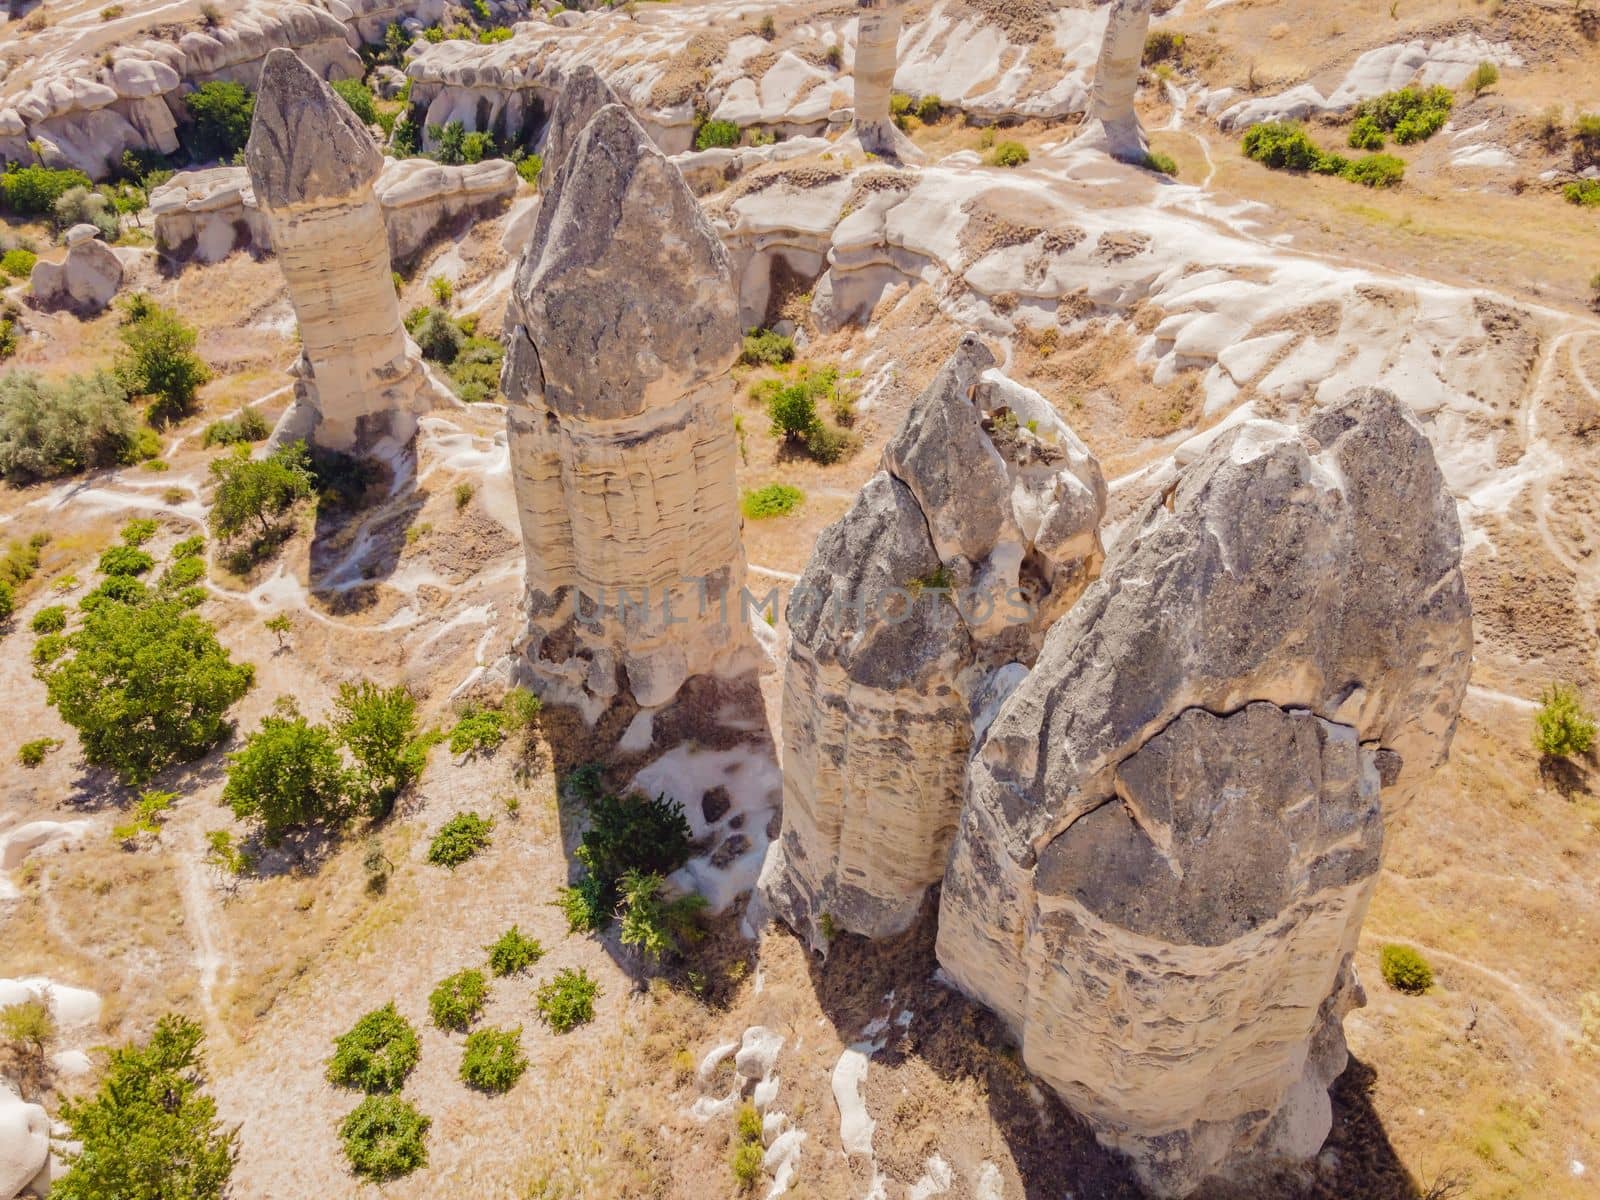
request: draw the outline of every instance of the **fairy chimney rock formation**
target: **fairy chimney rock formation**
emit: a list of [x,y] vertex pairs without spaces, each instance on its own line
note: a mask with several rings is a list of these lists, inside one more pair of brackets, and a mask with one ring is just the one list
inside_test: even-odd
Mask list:
[[544,168],[540,181],[548,188],[553,187],[556,176],[567,161],[579,136],[602,108],[620,103],[613,90],[588,64],[578,67],[567,77],[552,112],[546,131],[543,149]]
[[1101,150],[1120,161],[1142,163],[1148,152],[1148,144],[1134,105],[1154,0],[1113,0],[1109,6],[1107,24],[1091,92],[1090,105],[1082,131],[1075,137],[1073,145]]
[[581,706],[593,720],[624,688],[641,707],[663,705],[693,675],[736,671],[748,664],[752,645],[743,616],[745,568],[735,472],[734,383],[727,376],[743,345],[728,255],[682,178],[623,107],[604,107],[583,130],[544,200],[518,270],[506,319],[508,430],[527,559],[528,665],[541,691]]
[[850,512],[824,532],[788,607],[791,642],[784,682],[784,830],[764,866],[759,903],[820,947],[824,924],[877,938],[909,927],[929,886],[941,878],[955,831],[976,710],[994,675],[1019,672],[1036,657],[1048,623],[1073,603],[1099,569],[1106,490],[1097,462],[1042,398],[993,372],[994,357],[970,334],[912,410]]
[[1351,960],[1380,865],[1385,820],[1446,755],[1467,683],[1473,639],[1457,515],[1422,429],[1390,393],[1362,389],[1300,430],[1253,421],[1222,437],[1138,515],[1109,557],[1102,577],[1051,631],[1035,668],[1004,702],[970,761],[961,824],[942,891],[937,957],[951,981],[1001,1015],[1020,1040],[1025,1063],[1092,1124],[1101,1140],[1126,1152],[1153,1194],[1182,1197],[1208,1176],[1238,1174],[1254,1161],[1314,1156],[1331,1127],[1327,1088],[1347,1063],[1341,1020],[1362,998]]
[[897,159],[916,159],[920,153],[894,122],[891,111],[892,92],[898,63],[898,43],[902,27],[902,13],[906,0],[857,0],[858,28],[854,70],[854,130],[863,149],[870,153]]
[[414,434],[418,415],[442,398],[404,329],[394,288],[387,231],[373,186],[385,159],[369,133],[334,91],[289,49],[272,49],[264,62],[245,159],[254,193],[268,220],[273,245],[286,280],[301,334],[302,356],[296,367],[296,402],[281,421],[275,440],[303,438],[319,446],[345,452],[369,450],[383,437],[404,443]]

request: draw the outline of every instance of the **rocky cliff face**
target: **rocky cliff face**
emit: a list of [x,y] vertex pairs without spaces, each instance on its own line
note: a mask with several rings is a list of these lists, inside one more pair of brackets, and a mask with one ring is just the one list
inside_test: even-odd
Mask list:
[[735,476],[736,448],[729,371],[741,348],[736,299],[726,253],[678,172],[623,107],[610,105],[589,122],[553,181],[518,269],[506,326],[508,353],[504,378],[512,461],[527,554],[528,664],[542,689],[597,713],[625,688],[644,707],[666,703],[690,676],[731,668],[749,646],[740,608],[745,572]]
[[1141,163],[1149,149],[1134,103],[1154,0],[1113,0],[1108,9],[1107,24],[1095,75],[1085,125],[1073,144],[1100,149],[1121,161]]
[[1345,1066],[1342,1015],[1361,999],[1349,962],[1378,871],[1385,818],[1446,754],[1467,681],[1472,638],[1457,516],[1423,431],[1390,393],[1363,389],[1300,431],[1252,421],[1223,436],[1144,510],[1109,558],[1103,577],[1051,631],[1035,669],[1004,702],[970,764],[961,823],[942,896],[937,955],[954,983],[1004,1017],[1021,1041],[1025,1063],[1092,1123],[1102,1140],[1127,1152],[1153,1192],[1177,1196],[1251,1158],[1314,1155],[1331,1126],[1326,1087]]
[[825,531],[789,605],[790,646],[784,692],[784,827],[761,878],[766,903],[792,927],[820,945],[824,925],[876,937],[898,932],[912,923],[928,887],[942,877],[955,829],[978,698],[994,675],[1033,662],[1048,623],[1075,600],[1098,569],[1106,490],[1096,461],[1042,399],[991,371],[994,357],[970,334],[916,405],[885,451],[883,464],[844,519]]
[[369,449],[383,437],[405,444],[415,431],[417,416],[442,399],[401,323],[384,216],[373,189],[384,160],[372,137],[326,83],[291,51],[279,49],[266,56],[246,158],[253,191],[265,213],[299,324],[303,350],[297,369],[296,402],[280,422],[277,439],[301,438],[343,453]]

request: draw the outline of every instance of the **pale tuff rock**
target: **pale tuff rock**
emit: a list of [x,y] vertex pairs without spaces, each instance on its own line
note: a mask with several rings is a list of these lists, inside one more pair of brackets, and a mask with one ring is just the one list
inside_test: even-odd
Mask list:
[[1166,492],[1154,496],[1112,553],[1103,576],[1050,632],[1036,667],[1002,704],[969,766],[961,824],[942,893],[937,955],[951,981],[1001,1015],[1020,1039],[1026,1064],[1092,1123],[1102,1141],[1126,1151],[1153,1192],[1178,1196],[1251,1160],[1314,1155],[1331,1126],[1326,1087],[1345,1066],[1342,1015],[1361,999],[1349,964],[1379,865],[1384,821],[1447,752],[1469,673],[1472,634],[1457,515],[1422,429],[1391,394],[1368,388],[1315,418],[1302,433],[1272,422],[1248,421],[1215,440]]
[[905,0],[857,0],[858,30],[854,80],[855,92],[854,130],[863,149],[883,157],[898,158],[918,157],[915,149],[893,121],[891,107]]
[[[504,208],[516,194],[519,182],[514,165],[504,160],[488,160],[476,164],[442,165],[425,159],[384,159],[374,190],[387,230],[392,261],[399,264],[412,259],[459,220],[489,216]],[[156,246],[164,255],[180,261],[217,262],[237,250],[270,251],[273,243],[267,218],[259,206],[245,167],[219,167],[179,174],[151,192],[150,202]]]
[[402,327],[383,213],[373,190],[384,159],[371,136],[332,89],[289,50],[274,50],[266,59],[246,156],[252,187],[265,213],[299,324],[303,350],[296,371],[296,401],[281,421],[275,440],[303,438],[319,446],[343,452],[369,450],[384,437],[403,444],[414,434],[418,416],[442,398]]
[[45,307],[65,307],[85,316],[103,311],[112,301],[123,282],[124,268],[115,251],[99,239],[100,231],[94,225],[78,225],[67,232],[68,253],[62,262],[54,263],[41,259],[35,265],[30,276],[30,295],[34,302]]
[[5,1081],[0,1080],[0,1199],[11,1200],[27,1190],[39,1191],[39,1184],[48,1189],[51,1123],[44,1107],[24,1102]]
[[1148,154],[1148,145],[1134,105],[1153,0],[1112,0],[1084,127],[1074,141],[1074,146],[1099,149],[1122,161],[1138,163]]
[[508,356],[504,377],[513,475],[520,506],[527,562],[528,662],[537,686],[596,715],[624,688],[645,708],[668,702],[690,676],[740,669],[751,646],[743,620],[744,561],[738,507],[732,382],[726,377],[742,345],[727,254],[681,177],[622,106],[609,106],[589,122],[551,185],[518,269],[507,319]]
[[992,371],[993,356],[971,335],[915,405],[849,514],[824,532],[789,605],[791,640],[784,695],[784,827],[761,877],[764,902],[789,925],[820,945],[823,914],[834,927],[876,937],[899,932],[913,921],[928,887],[941,879],[956,825],[975,706],[991,674],[1034,659],[1050,620],[1070,606],[1098,570],[1106,490],[1097,462],[1043,399]]

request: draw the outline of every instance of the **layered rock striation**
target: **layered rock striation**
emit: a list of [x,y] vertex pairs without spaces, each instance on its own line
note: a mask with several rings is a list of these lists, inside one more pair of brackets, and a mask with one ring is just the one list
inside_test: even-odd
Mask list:
[[624,108],[608,105],[587,124],[553,178],[518,268],[506,320],[507,360],[504,376],[512,466],[527,556],[528,667],[540,691],[577,704],[592,718],[624,692],[646,708],[668,702],[690,676],[738,670],[752,646],[742,617],[745,568],[735,474],[734,385],[727,375],[743,344],[727,254],[683,180]]
[[971,334],[915,405],[884,454],[883,464],[844,518],[824,532],[789,604],[790,645],[784,687],[784,821],[782,835],[763,872],[761,891],[772,911],[819,946],[827,927],[878,937],[904,930],[914,920],[928,887],[941,879],[957,824],[965,764],[983,696],[996,678],[1020,673],[1036,658],[1045,628],[1078,597],[1099,569],[1106,490],[1097,462],[1044,400],[992,371],[994,359]]
[[367,450],[385,438],[404,444],[413,436],[419,415],[444,398],[403,328],[392,277],[392,264],[383,212],[373,190],[385,159],[369,133],[328,85],[291,51],[279,49],[266,56],[246,157],[253,192],[267,218],[273,246],[286,279],[301,333],[302,355],[296,367],[296,399],[275,433],[277,440],[304,438],[315,445],[342,452]]
[[1153,1193],[1183,1196],[1208,1176],[1238,1172],[1248,1161],[1314,1155],[1331,1127],[1327,1087],[1346,1065],[1342,1018],[1361,998],[1351,960],[1380,864],[1385,821],[1446,754],[1468,679],[1472,637],[1457,515],[1423,431],[1392,394],[1367,388],[1314,418],[1304,430],[1252,420],[1223,435],[1140,513],[1083,599],[1050,632],[1036,667],[1003,703],[970,763],[960,829],[942,891],[937,957],[953,983],[1000,1014],[1020,1040],[1026,1065],[1091,1122],[1101,1140],[1126,1152]]
[[1148,153],[1148,144],[1134,105],[1154,0],[1112,0],[1107,11],[1107,23],[1092,88],[1085,125],[1072,144],[1076,147],[1099,149],[1124,162],[1142,163]]

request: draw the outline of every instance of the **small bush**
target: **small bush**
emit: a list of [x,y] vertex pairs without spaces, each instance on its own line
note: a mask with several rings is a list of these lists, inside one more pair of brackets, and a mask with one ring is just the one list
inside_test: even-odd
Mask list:
[[13,248],[0,255],[0,272],[19,280],[28,279],[37,261],[37,256],[34,252],[21,248]]
[[514,1085],[529,1065],[520,1048],[521,1026],[505,1030],[488,1028],[471,1033],[467,1038],[460,1073],[461,1080],[472,1088],[494,1094],[504,1093]]
[[154,559],[150,554],[131,546],[119,545],[108,548],[100,557],[97,569],[103,574],[109,576],[139,576],[150,570],[154,565]]
[[608,904],[609,888],[592,874],[584,874],[573,886],[560,888],[556,903],[567,920],[569,933],[587,933],[598,932],[606,928],[612,917],[612,909]]
[[125,318],[118,334],[122,342],[115,366],[117,376],[130,395],[148,397],[151,402],[149,414],[151,421],[170,421],[183,418],[191,412],[198,389],[211,379],[210,370],[194,351],[198,335],[174,313],[136,294],[125,307]]
[[1398,185],[1404,179],[1405,163],[1396,156],[1384,154],[1374,154],[1346,163],[1340,173],[1343,178],[1370,188],[1390,188]]
[[15,485],[120,463],[134,443],[137,424],[127,405],[127,391],[115,377],[105,371],[49,382],[31,371],[13,370],[0,377],[0,477]]
[[92,183],[83,172],[76,170],[60,170],[34,165],[5,171],[0,177],[0,202],[6,210],[21,216],[43,216],[52,212],[56,201],[68,191],[74,188],[92,189]]
[[498,710],[473,706],[465,711],[450,734],[449,745],[452,754],[488,754],[496,750],[506,736],[504,717]]
[[513,925],[495,942],[485,948],[489,954],[489,967],[495,977],[505,977],[519,972],[540,960],[545,952],[539,940],[522,935],[517,925]]
[[542,1020],[555,1033],[565,1033],[594,1019],[594,1002],[601,992],[599,984],[588,976],[585,969],[563,969],[549,982],[537,989],[535,996],[537,1010]]
[[33,647],[31,658],[36,667],[44,667],[57,661],[66,653],[68,646],[66,636],[59,634],[46,634],[39,637]]
[[634,869],[666,876],[681,868],[689,860],[691,833],[689,823],[680,805],[661,796],[652,799],[638,794],[623,798],[603,796],[589,804],[590,828],[584,833],[576,854],[579,861],[601,880],[612,885],[628,871]]
[[10,620],[15,610],[15,596],[12,584],[4,580],[0,580],[0,627],[5,626]]
[[475,493],[473,485],[469,482],[462,481],[455,486],[454,493],[455,505],[458,510],[463,509],[470,503]]
[[516,168],[519,176],[526,182],[532,186],[537,186],[542,175],[543,163],[543,157],[537,154],[528,154],[516,161]]
[[701,151],[716,148],[732,148],[738,146],[741,140],[741,129],[735,122],[724,120],[708,120],[698,128],[695,138],[695,149]]
[[1182,33],[1166,30],[1150,31],[1146,37],[1142,59],[1143,64],[1148,66],[1161,62],[1175,62],[1181,60],[1186,38]]
[[485,978],[480,970],[467,969],[445,978],[434,988],[429,997],[430,1015],[435,1026],[443,1030],[465,1031],[480,1014],[487,999],[488,991]]
[[1245,156],[1269,168],[1298,171],[1311,171],[1320,163],[1322,154],[1300,125],[1290,122],[1267,122],[1251,127],[1244,136],[1241,145]]
[[61,605],[51,605],[38,610],[30,622],[30,628],[37,634],[46,634],[59,633],[67,623],[67,609]]
[[213,81],[202,84],[187,96],[184,101],[191,123],[188,136],[188,150],[196,161],[230,158],[245,146],[249,136],[255,101],[254,94],[235,82]]
[[1380,951],[1380,971],[1387,984],[1396,990],[1410,995],[1420,995],[1432,987],[1434,980],[1432,969],[1419,952],[1408,946],[1397,944],[1385,944]]
[[1567,184],[1563,190],[1564,197],[1571,203],[1585,207],[1600,207],[1600,180],[1588,179]]
[[789,485],[775,484],[767,485],[759,489],[745,492],[741,501],[741,508],[745,517],[752,520],[763,520],[785,515],[791,512],[803,502],[804,494],[800,489]]
[[227,778],[221,797],[239,819],[256,821],[269,842],[278,839],[285,830],[324,822],[336,824],[346,817],[347,772],[332,733],[322,725],[314,725],[299,715],[268,715],[238,750],[228,756]]
[[1384,131],[1371,115],[1358,117],[1352,124],[1347,141],[1351,148],[1369,151],[1381,151],[1385,144]]
[[428,308],[411,332],[425,359],[445,365],[453,364],[462,351],[467,339],[457,323],[451,320],[447,314]]
[[378,114],[373,93],[365,83],[358,79],[333,80],[330,87],[344,101],[363,124],[370,126],[378,123]]
[[124,544],[131,547],[139,547],[151,540],[159,530],[159,524],[155,519],[139,518],[127,522],[119,533]]
[[699,940],[697,919],[708,903],[703,896],[692,893],[670,900],[664,898],[665,881],[661,875],[629,870],[618,883],[622,920],[620,938],[622,945],[636,948],[643,957],[657,962],[666,956],[680,953],[685,942]]
[[1467,80],[1466,85],[1476,97],[1499,82],[1500,75],[1497,66],[1491,62],[1485,61],[1479,63]]
[[339,1131],[346,1155],[355,1174],[378,1182],[407,1175],[427,1163],[426,1135],[432,1122],[402,1098],[390,1096],[368,1096],[342,1123]]
[[1007,168],[1014,168],[1029,162],[1030,153],[1024,144],[1014,141],[1003,141],[995,145],[989,156],[990,165]]
[[1547,689],[1541,698],[1541,705],[1535,716],[1534,747],[1540,755],[1547,758],[1563,758],[1588,753],[1593,746],[1597,728],[1595,718],[1583,706],[1577,689],[1566,684],[1556,684]]
[[1363,101],[1355,110],[1356,119],[1368,118],[1379,131],[1391,133],[1399,144],[1408,145],[1428,139],[1448,121],[1455,99],[1450,89],[1437,85],[1429,88],[1407,87]]
[[1173,177],[1177,177],[1178,169],[1176,160],[1169,155],[1153,151],[1146,154],[1143,165],[1148,169]]
[[25,742],[19,747],[17,755],[18,762],[25,767],[34,768],[42,764],[47,754],[61,744],[58,739],[46,737]]
[[149,597],[148,589],[135,577],[123,575],[112,575],[80,599],[77,607],[83,612],[93,612],[109,603],[131,606],[142,605]]
[[730,1164],[735,1181],[742,1190],[749,1191],[755,1188],[762,1178],[763,1174],[764,1151],[759,1141],[739,1141],[731,1152]]
[[453,870],[490,845],[493,822],[492,818],[484,818],[472,811],[452,817],[434,837],[428,850],[427,861]]
[[400,1088],[420,1058],[420,1047],[415,1030],[391,1003],[366,1014],[345,1034],[335,1040],[335,1052],[329,1064],[326,1077],[334,1085],[358,1089],[370,1093],[394,1092]]
[[777,366],[791,362],[795,356],[795,347],[792,339],[764,329],[753,330],[745,336],[740,360],[744,365],[761,366]]
[[220,419],[211,423],[205,430],[202,441],[203,447],[228,446],[243,443],[254,443],[265,439],[271,433],[271,426],[256,408],[245,408],[237,417]]

